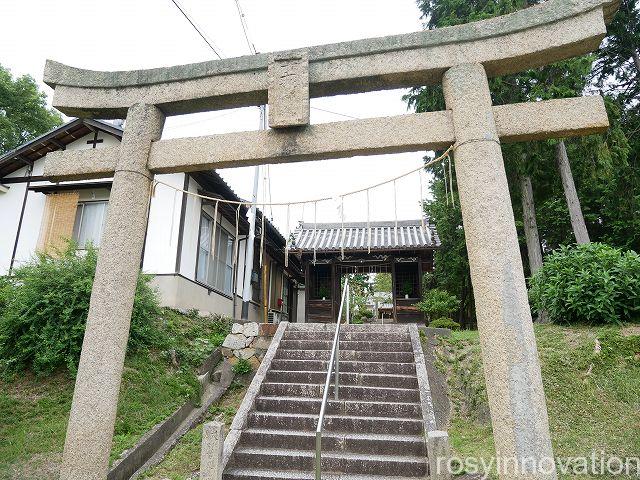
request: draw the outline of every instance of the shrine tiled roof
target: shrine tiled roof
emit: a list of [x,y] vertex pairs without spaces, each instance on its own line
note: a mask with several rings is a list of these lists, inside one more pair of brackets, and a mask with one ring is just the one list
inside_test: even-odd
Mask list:
[[294,251],[306,252],[317,251],[356,251],[407,250],[433,249],[440,246],[440,241],[434,226],[426,219],[423,227],[421,220],[395,221],[391,221],[331,223],[301,223],[294,233],[294,241],[290,248]]

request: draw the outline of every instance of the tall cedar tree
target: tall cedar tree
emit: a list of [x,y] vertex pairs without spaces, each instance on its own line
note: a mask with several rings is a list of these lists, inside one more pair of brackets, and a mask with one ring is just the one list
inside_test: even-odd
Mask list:
[[14,79],[9,70],[0,65],[0,154],[5,153],[38,136],[62,124],[62,119],[60,114],[46,107],[46,95],[39,91],[37,84],[31,76],[25,75]]
[[[637,187],[639,170],[631,171],[637,163],[637,153],[630,155],[632,149],[627,138],[632,129],[628,121],[624,125],[621,120],[629,116],[625,103],[608,97],[606,101],[613,127],[605,134],[566,141],[567,148],[587,224],[592,239],[627,248],[638,248],[640,230],[637,188],[622,193],[625,188]],[[521,178],[527,175],[532,181],[540,239],[546,253],[562,244],[575,243],[566,202],[555,164],[554,152],[557,141],[545,141],[502,146],[518,230],[522,230]],[[630,49],[625,46],[627,54],[600,53],[572,59],[541,68],[489,80],[494,105],[580,96],[590,84],[593,60],[606,79],[603,83],[609,86],[625,76],[619,73],[629,64]],[[445,181],[441,164],[430,168],[435,178],[431,188],[432,198],[426,202],[426,212],[436,224],[443,246],[436,254],[436,285],[461,297],[461,308],[458,318],[463,325],[474,324],[474,304],[458,197],[454,207],[445,194]],[[427,29],[450,26],[510,13],[541,2],[516,0],[479,0],[472,2],[453,0],[417,0]],[[441,86],[430,86],[412,90],[405,98],[410,106],[421,112],[445,109]],[[632,23],[637,20],[636,0],[626,1],[634,15],[629,15],[624,5],[612,24],[612,37],[605,42],[625,43],[638,34]],[[525,240],[522,234],[520,240],[523,260],[528,271]],[[454,192],[457,186],[453,178]]]

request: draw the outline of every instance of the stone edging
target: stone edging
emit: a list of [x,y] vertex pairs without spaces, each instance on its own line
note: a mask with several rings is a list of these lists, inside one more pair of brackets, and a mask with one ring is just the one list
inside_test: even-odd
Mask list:
[[213,402],[217,401],[228,388],[234,377],[230,366],[223,367],[219,381],[212,383],[210,379],[215,367],[222,358],[220,348],[216,348],[197,370],[203,389],[200,406],[196,406],[190,399],[186,402],[167,418],[153,427],[139,439],[135,446],[124,453],[109,470],[106,480],[125,480],[136,477],[145,470],[158,463],[171,448],[176,444],[179,439],[197,423]]
[[222,460],[221,471],[223,471],[229,461],[237,443],[240,437],[241,431],[245,428],[249,413],[254,408],[255,400],[258,395],[264,379],[286,330],[290,322],[281,322],[261,363],[251,383],[246,392],[243,400],[237,411],[225,440]]
[[417,326],[416,324],[409,324],[409,330],[414,356],[416,368],[416,372],[419,386],[421,407],[423,419],[425,424],[425,436],[428,432],[438,430],[435,417],[435,413],[433,403],[425,361]]

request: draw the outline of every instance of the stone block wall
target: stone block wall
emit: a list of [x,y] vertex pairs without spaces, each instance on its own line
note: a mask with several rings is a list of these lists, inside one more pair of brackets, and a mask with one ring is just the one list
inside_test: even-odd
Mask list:
[[271,342],[271,339],[277,329],[277,325],[273,324],[259,324],[255,322],[242,323],[233,323],[231,332],[224,340],[221,350],[223,355],[229,362],[233,364],[237,363],[239,359],[244,359],[250,362],[254,370],[257,370]]

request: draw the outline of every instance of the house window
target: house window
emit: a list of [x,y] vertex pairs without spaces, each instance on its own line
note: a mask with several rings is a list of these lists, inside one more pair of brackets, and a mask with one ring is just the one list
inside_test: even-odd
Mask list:
[[102,235],[106,221],[108,201],[93,201],[89,202],[80,202],[77,207],[73,233],[73,239],[77,242],[80,249],[84,249],[90,243],[97,247],[100,245]]
[[[201,216],[200,227],[200,235],[198,253],[196,278],[197,280],[229,295],[233,294],[233,261],[234,237],[224,229],[208,215],[203,212]],[[211,249],[214,244],[215,248]]]

